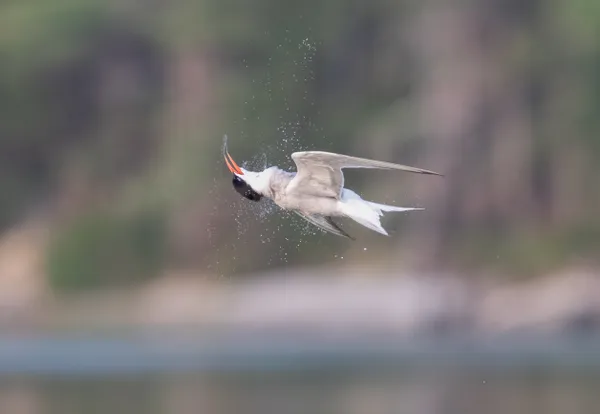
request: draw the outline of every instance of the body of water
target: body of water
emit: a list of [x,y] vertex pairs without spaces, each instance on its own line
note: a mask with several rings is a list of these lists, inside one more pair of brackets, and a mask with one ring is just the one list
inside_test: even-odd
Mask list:
[[213,336],[209,338],[183,338],[172,334],[135,336],[131,335],[111,338],[92,336],[65,337],[7,338],[0,340],[0,414],[157,413],[253,413],[393,414],[467,414],[471,413],[550,414],[600,413],[600,341],[595,339],[571,340],[545,338],[495,341],[434,339],[416,340],[371,337],[367,338],[310,339],[298,336],[257,335]]

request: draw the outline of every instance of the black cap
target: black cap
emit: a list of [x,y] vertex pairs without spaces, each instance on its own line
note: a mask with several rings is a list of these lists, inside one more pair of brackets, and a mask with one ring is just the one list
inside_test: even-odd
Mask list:
[[262,196],[251,188],[245,181],[234,174],[232,182],[235,190],[241,195],[249,200],[257,202],[261,200]]

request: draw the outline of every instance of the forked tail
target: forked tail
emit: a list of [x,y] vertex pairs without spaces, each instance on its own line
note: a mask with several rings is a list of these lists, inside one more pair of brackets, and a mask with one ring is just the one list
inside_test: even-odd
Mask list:
[[387,231],[381,226],[380,219],[384,212],[397,212],[417,210],[423,210],[423,208],[399,207],[371,202],[364,200],[357,194],[351,190],[345,189],[342,191],[341,204],[341,209],[343,214],[364,226],[368,228],[384,235],[388,235]]

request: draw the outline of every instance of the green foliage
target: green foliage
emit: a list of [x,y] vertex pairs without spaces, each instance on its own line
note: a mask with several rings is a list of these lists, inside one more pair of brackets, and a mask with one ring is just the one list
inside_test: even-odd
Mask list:
[[76,0],[59,0],[55,2],[48,2],[37,0],[16,1],[0,5],[0,24],[2,36],[0,36],[0,52],[4,58],[4,67],[8,69],[15,80],[24,80],[31,79],[31,75],[40,70],[46,70],[70,60],[89,48],[91,41],[110,28],[111,20],[107,5],[103,2]]
[[[70,99],[61,99],[65,94],[57,94],[52,77],[62,71],[67,71],[90,53],[102,27],[106,28],[108,24],[106,6],[101,3],[78,0],[61,0],[50,2],[34,0],[4,2],[0,4],[0,103],[0,176],[0,226],[13,219],[23,207],[38,199],[52,182],[54,164],[64,150],[65,133],[78,117],[69,112],[68,102],[77,100],[78,93],[71,93]],[[81,101],[72,105],[81,107]]]
[[[74,161],[84,164],[92,171],[95,163],[75,160],[75,154],[83,159],[88,155],[101,163],[105,171],[116,175],[134,163],[139,154],[146,154],[139,144],[150,136],[147,126],[151,121],[152,109],[159,97],[153,95],[160,85],[159,76],[153,76],[157,66],[154,49],[155,39],[139,34],[142,30],[127,21],[126,16],[116,14],[111,2],[80,0],[60,0],[49,2],[41,0],[0,2],[0,138],[0,229],[17,218],[24,206],[43,200],[55,191],[63,167]],[[114,50],[124,50],[135,56],[140,80],[136,85],[140,101],[113,111],[123,115],[121,119],[102,114],[101,96],[104,74],[115,59]],[[125,164],[125,168],[114,168]]]
[[[600,236],[593,228],[599,191],[591,184],[586,194],[568,191],[578,177],[596,178],[600,153],[600,2],[593,0],[533,2],[442,2],[229,0],[215,1],[130,2],[81,0],[16,0],[0,2],[0,230],[10,224],[29,206],[70,198],[71,181],[85,189],[76,218],[60,229],[48,253],[48,267],[54,287],[72,289],[128,283],[150,276],[163,266],[165,260],[165,221],[183,210],[218,219],[219,244],[233,246],[239,243],[229,207],[225,208],[221,191],[230,191],[219,154],[222,133],[228,133],[236,160],[248,160],[264,150],[270,163],[293,169],[288,153],[309,147],[357,154],[373,147],[391,160],[400,154],[407,163],[424,153],[425,142],[442,155],[426,160],[446,166],[461,165],[472,179],[460,181],[450,166],[444,183],[433,190],[457,199],[436,201],[450,207],[454,226],[433,228],[444,249],[473,266],[498,263],[527,274],[557,266],[581,252],[592,257]],[[334,238],[296,250],[286,236],[298,230],[286,224],[271,245],[256,244],[239,268],[259,270],[269,265],[274,245],[290,251],[289,265],[333,256],[328,249],[339,248]],[[430,111],[445,122],[461,111],[465,95],[482,102],[468,109],[476,113],[460,132],[469,139],[450,142],[440,133],[436,141],[427,135]],[[521,187],[518,181],[491,180],[485,189],[486,160],[496,159],[496,150],[514,153],[497,157],[507,164],[493,173],[523,171],[522,182],[536,181],[535,185]],[[580,215],[577,226],[558,216],[555,222],[535,219],[551,210],[563,194],[582,194],[581,199],[568,200]],[[88,193],[113,194],[115,207],[133,206],[131,216],[85,211]],[[473,59],[474,81],[448,78],[454,52],[462,59]],[[471,42],[462,41],[440,6],[462,15],[457,21],[470,27]],[[378,180],[378,189],[393,198],[402,194],[395,177]],[[476,221],[470,214],[473,205],[499,211]],[[514,195],[518,198],[510,212],[498,200]],[[523,140],[504,147],[502,141],[522,132]],[[160,213],[145,211],[143,203],[164,206]],[[438,37],[439,47],[423,51],[429,39]],[[485,226],[494,221],[505,231],[498,235]],[[352,183],[373,178],[362,171]],[[290,222],[269,217],[271,227]],[[201,194],[207,196],[191,208],[187,205]],[[422,16],[439,13],[440,23]],[[524,115],[511,122],[513,109]],[[264,224],[257,220],[252,226],[260,232]],[[448,44],[439,40],[449,30]],[[380,247],[395,248],[382,239]],[[452,151],[454,146],[464,146],[465,151]],[[209,122],[220,123],[218,133]],[[472,182],[482,190],[468,190]]]
[[124,285],[128,285],[155,275],[161,270],[164,263],[166,244],[165,217],[164,213],[144,212],[129,217],[108,213],[99,213],[89,214],[74,221],[61,230],[50,246],[47,258],[47,267],[52,287],[63,290],[75,290]]
[[465,269],[493,269],[507,275],[522,278],[528,278],[545,274],[559,268],[566,263],[581,263],[592,262],[598,265],[598,258],[595,253],[600,251],[600,223],[575,224],[563,230],[553,229],[547,230],[544,234],[525,228],[512,234],[501,231],[474,232],[467,234],[463,234],[461,244],[450,249],[450,253],[453,258],[453,264]]

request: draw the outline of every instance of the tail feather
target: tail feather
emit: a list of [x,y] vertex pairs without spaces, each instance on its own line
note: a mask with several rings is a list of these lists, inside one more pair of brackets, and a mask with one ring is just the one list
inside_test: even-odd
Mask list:
[[[380,210],[380,212],[398,212],[420,210],[424,210],[424,208],[408,207],[400,207],[376,203],[367,201],[368,204],[373,208],[377,210]],[[380,213],[381,216],[384,213]]]
[[344,215],[352,219],[358,223],[372,230],[384,235],[388,235],[387,231],[381,225],[380,219],[384,212],[397,212],[417,210],[423,210],[423,208],[404,207],[400,207],[370,202],[363,199],[351,190],[344,189],[341,199],[341,208]]

